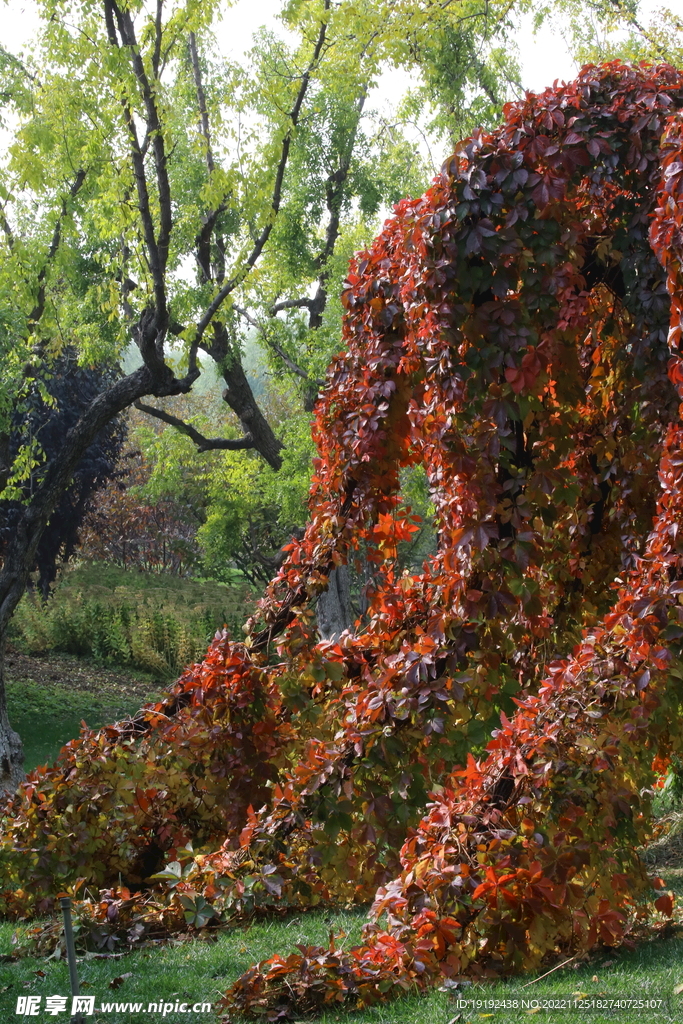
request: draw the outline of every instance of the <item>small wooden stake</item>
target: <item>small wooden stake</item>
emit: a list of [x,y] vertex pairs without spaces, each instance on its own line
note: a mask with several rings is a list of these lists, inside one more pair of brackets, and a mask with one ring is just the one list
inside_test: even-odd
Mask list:
[[[71,899],[67,897],[61,897],[60,902],[63,914],[65,939],[72,997],[78,996],[80,993],[77,969],[75,949],[71,917]],[[71,1017],[71,1024],[85,1024],[82,1015],[79,1013]]]

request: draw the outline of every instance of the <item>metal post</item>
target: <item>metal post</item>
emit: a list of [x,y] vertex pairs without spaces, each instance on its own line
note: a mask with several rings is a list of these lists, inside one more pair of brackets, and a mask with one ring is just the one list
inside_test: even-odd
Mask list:
[[[64,923],[64,931],[72,997],[80,995],[74,940],[71,917],[71,899],[67,897],[61,897],[60,902],[62,910]],[[79,1013],[71,1018],[71,1024],[85,1024],[82,1015]]]

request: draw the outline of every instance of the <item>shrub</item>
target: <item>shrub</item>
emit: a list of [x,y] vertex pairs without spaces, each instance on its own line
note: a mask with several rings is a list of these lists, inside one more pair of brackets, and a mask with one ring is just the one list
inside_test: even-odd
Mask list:
[[12,622],[12,636],[31,653],[40,654],[51,650],[94,658],[104,663],[132,666],[161,679],[169,679],[181,672],[185,666],[201,657],[214,633],[227,624],[232,633],[239,635],[249,604],[249,593],[243,584],[231,588],[176,579],[172,586],[159,576],[93,563],[66,574],[47,604],[35,593],[25,594]]

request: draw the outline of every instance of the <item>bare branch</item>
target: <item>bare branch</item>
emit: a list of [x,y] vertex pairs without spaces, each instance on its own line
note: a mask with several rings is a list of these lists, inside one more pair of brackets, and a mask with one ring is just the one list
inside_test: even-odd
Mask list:
[[154,50],[152,60],[152,65],[155,79],[159,78],[159,72],[162,38],[162,20],[163,0],[157,0],[155,22],[155,35]]
[[[287,165],[294,130],[297,126],[303,102],[309,87],[311,74],[319,60],[325,41],[327,29],[327,22],[323,21],[320,26],[318,37],[311,60],[301,79],[301,84],[289,117],[291,123],[284,137],[274,183],[268,220],[241,269],[223,285],[197,325],[196,332],[196,340],[199,344],[205,332],[219,308],[227,297],[246,277],[258,259],[270,235],[276,217],[280,208],[284,176]],[[331,0],[325,0],[324,10],[329,11]]]
[[212,149],[209,120],[198,55],[196,44],[196,35],[192,31],[189,35],[189,51],[197,95],[197,99],[201,122],[202,132],[206,145],[206,158],[209,174],[213,173],[215,167]]
[[394,122],[393,124],[383,121],[379,135],[387,133],[391,140],[391,132],[401,124],[409,125],[420,135],[423,144],[428,154],[433,177],[437,174],[438,168],[433,156],[429,138],[418,122],[409,118],[405,118],[400,121]]
[[303,297],[299,299],[285,300],[277,302],[270,307],[269,314],[274,317],[278,312],[295,308],[310,308],[313,301],[310,297]]
[[225,211],[226,207],[222,202],[216,209],[205,216],[201,229],[195,240],[195,256],[202,277],[205,283],[212,280],[211,253],[211,238],[220,214]]
[[322,386],[323,381],[317,381],[311,382],[308,374],[291,359],[278,343],[270,334],[263,325],[256,320],[249,312],[240,306],[233,303],[233,307],[237,313],[243,317],[249,324],[259,331],[264,341],[291,371],[309,383],[314,383],[318,386]]
[[253,439],[248,435],[240,439],[207,438],[192,426],[181,419],[137,400],[134,404],[138,410],[156,418],[174,427],[180,432],[189,437],[196,445],[200,452],[212,450],[242,450],[254,448]]
[[82,186],[86,176],[86,171],[80,168],[69,190],[68,197],[62,198],[61,210],[54,228],[53,235],[46,259],[38,275],[38,293],[35,304],[28,318],[29,325],[37,324],[43,314],[45,307],[45,281],[48,267],[56,255],[60,244],[63,221],[67,211],[67,198],[74,198]]
[[198,345],[193,342],[188,353],[188,374],[199,376],[200,372],[197,359],[198,355]]

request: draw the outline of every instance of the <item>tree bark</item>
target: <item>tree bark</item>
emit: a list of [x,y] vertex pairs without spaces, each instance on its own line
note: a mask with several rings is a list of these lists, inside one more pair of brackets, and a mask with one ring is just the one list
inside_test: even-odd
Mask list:
[[318,599],[316,606],[318,629],[321,639],[328,640],[337,640],[341,633],[353,626],[353,616],[351,610],[349,574],[348,565],[337,566],[330,574],[328,588]]
[[23,745],[20,736],[11,728],[6,703],[5,678],[5,637],[0,643],[0,792],[14,792],[24,777],[23,763],[24,759]]
[[202,344],[202,348],[211,356],[218,365],[227,387],[223,392],[223,398],[237,416],[245,434],[250,436],[253,446],[275,471],[282,467],[281,451],[283,446],[266,420],[257,403],[239,357],[232,350],[228,331],[223,324],[215,323],[213,327],[213,337],[211,345]]

